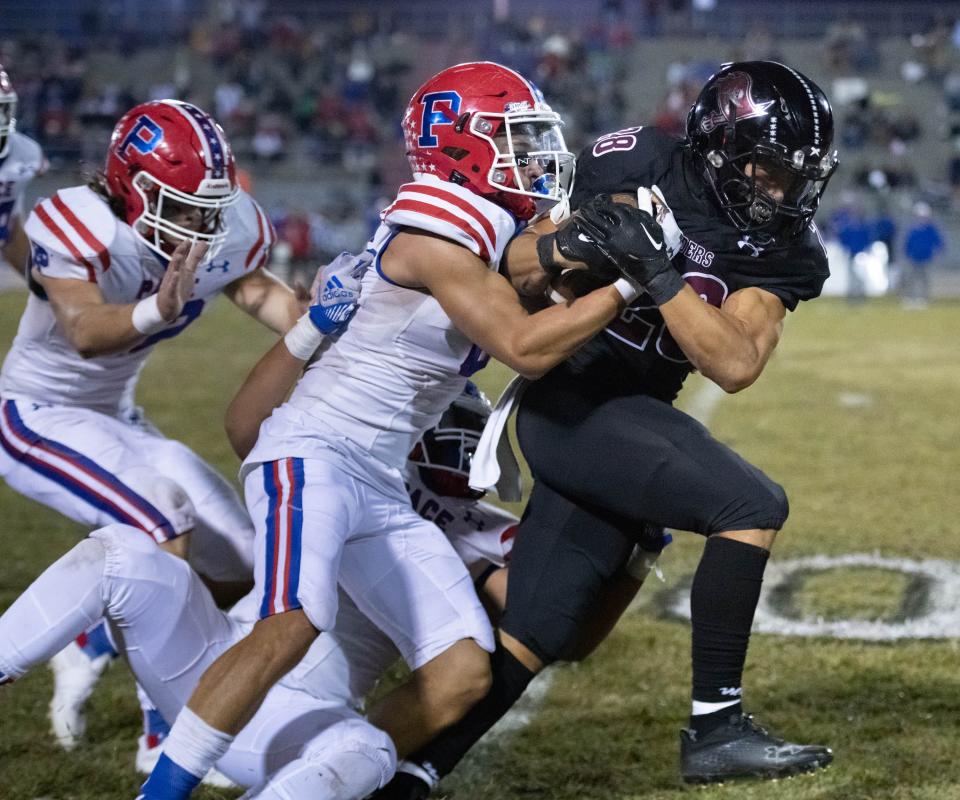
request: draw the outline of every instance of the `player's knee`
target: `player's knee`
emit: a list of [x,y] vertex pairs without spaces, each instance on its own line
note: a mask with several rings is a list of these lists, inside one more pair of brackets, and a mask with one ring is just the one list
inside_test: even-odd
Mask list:
[[133,490],[157,510],[162,519],[157,523],[169,529],[166,533],[166,537],[175,536],[190,531],[196,526],[197,512],[187,492],[175,481],[159,473],[151,467],[139,465],[118,472],[117,478]]
[[777,531],[783,527],[789,514],[789,502],[785,491],[782,486],[762,475],[744,495],[739,502],[730,504],[712,523],[706,531],[707,535],[726,531],[745,530],[770,530]]
[[98,541],[114,561],[122,560],[131,557],[136,557],[140,554],[154,554],[156,550],[156,545],[153,541],[142,529],[127,524],[113,523],[90,533],[88,539]]
[[305,750],[304,757],[313,761],[323,761],[329,758],[330,752],[363,754],[379,768],[381,785],[389,781],[396,769],[397,758],[395,746],[390,735],[361,717],[342,720],[331,726],[309,744]]
[[249,635],[263,661],[269,665],[268,669],[272,672],[281,670],[285,672],[291,670],[303,657],[320,632],[310,622],[302,610],[294,610],[271,616],[258,621]]
[[789,515],[789,501],[783,486],[770,480],[766,489],[765,512],[768,516],[768,521],[764,528],[772,530],[778,530],[783,527]]
[[472,640],[461,640],[439,657],[430,672],[431,695],[440,718],[440,727],[445,727],[457,721],[489,692],[492,680],[489,654]]
[[521,608],[512,608],[508,607],[500,626],[501,630],[509,631],[510,635],[538,660],[540,669],[559,660],[570,660],[570,656],[579,638],[579,628],[584,618],[581,611],[587,607],[587,602],[573,602],[575,598],[567,597],[570,604],[563,606],[562,613],[558,613],[557,607],[550,608],[546,604],[532,603]]
[[[105,566],[107,555],[107,548],[102,540],[95,535],[99,531],[96,531],[89,536],[76,544],[64,557],[65,564],[75,565],[78,570],[84,566],[97,564]],[[135,529],[128,529],[135,532],[139,535],[143,535]],[[124,528],[128,526],[107,526]]]

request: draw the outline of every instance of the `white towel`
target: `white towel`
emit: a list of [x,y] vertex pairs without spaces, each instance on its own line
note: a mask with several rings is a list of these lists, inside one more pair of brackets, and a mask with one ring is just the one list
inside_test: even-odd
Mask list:
[[494,487],[500,499],[506,502],[519,502],[522,497],[522,477],[517,459],[511,447],[507,425],[510,416],[529,381],[517,375],[508,385],[498,400],[486,424],[471,464],[469,484],[472,489],[487,491]]

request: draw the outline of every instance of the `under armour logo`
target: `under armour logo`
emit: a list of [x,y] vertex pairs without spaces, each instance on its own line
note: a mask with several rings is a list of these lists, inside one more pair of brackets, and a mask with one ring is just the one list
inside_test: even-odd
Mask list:
[[226,259],[221,262],[212,261],[208,264],[206,268],[206,272],[211,272],[215,269],[220,269],[224,274],[228,271],[230,262]]
[[463,518],[464,522],[473,524],[478,532],[484,530],[486,526],[484,521],[480,518],[473,515],[469,509],[467,509],[464,514]]
[[749,249],[751,257],[758,257],[765,247],[755,245],[751,240],[749,236],[745,236],[739,240],[737,244],[740,249]]

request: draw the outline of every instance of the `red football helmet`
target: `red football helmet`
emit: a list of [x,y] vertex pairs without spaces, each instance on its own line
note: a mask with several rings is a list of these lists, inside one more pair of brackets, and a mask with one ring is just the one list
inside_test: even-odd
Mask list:
[[[126,221],[149,247],[166,257],[181,240],[201,241],[209,243],[208,258],[222,245],[227,233],[221,211],[238,200],[239,194],[234,157],[223,131],[211,116],[191,104],[175,100],[161,100],[138,105],[124,115],[114,129],[108,151],[105,172],[110,193],[124,201]],[[199,210],[201,219],[198,231],[170,220],[174,214]]]
[[431,174],[466,187],[508,210],[521,219],[529,219],[536,211],[536,200],[559,200],[572,181],[574,157],[566,148],[560,130],[563,121],[544,101],[542,93],[534,85],[512,70],[492,62],[472,62],[451,67],[436,74],[416,91],[406,109],[403,120],[406,153],[414,174]]
[[0,158],[5,157],[9,150],[11,137],[15,130],[17,102],[18,98],[7,73],[0,64]]

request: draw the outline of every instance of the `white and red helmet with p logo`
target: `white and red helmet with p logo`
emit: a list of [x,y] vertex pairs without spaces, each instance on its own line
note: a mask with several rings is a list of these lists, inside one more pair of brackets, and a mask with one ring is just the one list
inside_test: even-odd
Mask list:
[[[221,212],[238,200],[239,190],[233,153],[223,131],[211,116],[192,104],[175,100],[162,100],[141,104],[128,111],[115,126],[108,151],[105,171],[110,194],[123,200],[126,221],[150,248],[167,257],[173,245],[183,240],[208,242],[210,258],[223,242],[227,234]],[[177,209],[199,209],[203,220],[199,230],[194,230],[167,219],[172,206]]]
[[[545,102],[539,89],[513,70],[491,62],[470,62],[447,68],[431,78],[418,89],[409,102],[402,122],[407,156],[414,174],[431,174],[465,187],[503,207],[521,219],[528,219],[536,212],[536,200],[558,201],[572,181],[574,157],[566,148],[560,129],[563,120]],[[521,171],[533,161],[543,170],[526,188]]]

